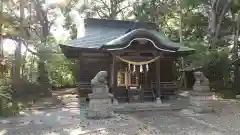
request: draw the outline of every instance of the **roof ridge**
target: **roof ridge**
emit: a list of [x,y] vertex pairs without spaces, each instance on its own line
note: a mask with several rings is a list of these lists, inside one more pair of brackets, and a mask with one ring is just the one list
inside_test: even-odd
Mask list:
[[96,18],[92,18],[88,17],[90,18],[86,18],[83,20],[98,20],[111,21],[124,22],[128,22],[130,23],[135,22],[142,23],[153,24],[157,24],[154,22],[145,21],[133,20],[126,20],[112,19],[104,19]]
[[98,27],[98,26],[102,27],[117,28],[122,28],[129,29],[129,28],[134,26],[131,25],[135,24],[134,28],[135,27],[136,28],[142,27],[150,29],[157,29],[157,25],[155,23],[142,21],[138,21],[124,20],[114,20],[106,19],[90,18],[86,18],[85,20],[84,18],[85,25],[88,26]]

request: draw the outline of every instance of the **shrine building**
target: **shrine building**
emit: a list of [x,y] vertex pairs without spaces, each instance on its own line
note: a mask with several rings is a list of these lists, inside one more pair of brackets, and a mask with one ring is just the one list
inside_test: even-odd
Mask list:
[[80,38],[70,41],[67,45],[60,44],[61,49],[65,56],[70,59],[75,59],[79,60],[79,71],[77,80],[78,82],[79,92],[81,97],[87,97],[87,93],[91,93],[91,87],[90,82],[98,72],[103,70],[108,72],[108,80],[110,91],[119,102],[129,102],[136,101],[138,102],[153,101],[158,97],[167,98],[172,95],[174,95],[178,88],[178,86],[173,73],[173,67],[174,63],[179,57],[183,57],[194,53],[195,50],[171,41],[160,31],[158,26],[154,23],[130,21],[98,19],[88,18],[84,20],[85,26],[84,35]]

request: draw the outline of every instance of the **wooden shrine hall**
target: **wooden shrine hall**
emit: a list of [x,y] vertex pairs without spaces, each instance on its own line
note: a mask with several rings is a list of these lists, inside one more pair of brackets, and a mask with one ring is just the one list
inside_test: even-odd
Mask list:
[[175,60],[179,57],[186,56],[195,52],[195,50],[170,41],[167,37],[160,32],[158,27],[155,23],[139,22],[132,21],[112,20],[88,18],[84,20],[85,26],[83,37],[71,41],[66,45],[60,44],[62,51],[67,58],[72,59],[78,59],[80,66],[77,80],[79,83],[79,92],[81,97],[87,97],[87,94],[91,92],[90,82],[98,72],[103,70],[108,71],[108,80],[110,91],[119,102],[135,102],[154,101],[157,97],[166,98],[172,95],[174,95],[178,87],[173,74],[173,65]]

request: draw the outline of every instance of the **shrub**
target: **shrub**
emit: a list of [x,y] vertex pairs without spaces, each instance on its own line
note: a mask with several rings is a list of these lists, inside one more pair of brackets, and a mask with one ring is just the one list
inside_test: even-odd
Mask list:
[[11,85],[9,84],[11,84],[11,80],[9,79],[0,79],[0,116],[14,116],[18,115],[21,108],[21,106],[18,102],[13,100],[12,95]]

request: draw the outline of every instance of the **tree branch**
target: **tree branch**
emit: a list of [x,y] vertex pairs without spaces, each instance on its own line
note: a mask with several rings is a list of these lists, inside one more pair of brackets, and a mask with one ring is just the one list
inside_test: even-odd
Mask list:
[[[12,36],[10,35],[6,35],[0,34],[0,36],[1,36],[6,39],[10,39],[16,42],[17,44],[19,37]],[[37,56],[38,56],[38,53],[33,51],[30,49],[29,49],[26,41],[22,39],[20,39],[23,44],[26,48],[26,50]]]
[[31,28],[31,30],[35,31],[36,34],[39,38],[40,36],[40,35],[36,28]]
[[228,11],[231,4],[232,0],[228,0],[228,3],[225,5],[223,10],[222,11],[217,24],[216,29],[214,33],[215,33],[213,39],[213,45],[215,43],[217,38],[218,38],[219,34],[219,33],[223,19],[227,11]]
[[111,13],[111,8],[108,7],[110,6],[106,4],[108,3],[106,3],[102,0],[97,1],[99,0],[94,0],[101,3],[106,7],[104,8],[107,8],[109,13],[110,11]]
[[[27,42],[25,40],[21,39],[20,39],[22,43],[26,48],[26,50],[34,55],[38,56],[40,55],[36,52],[35,52],[28,48]],[[15,40],[16,42],[18,41],[16,40]]]
[[[104,15],[101,17],[105,17],[104,16],[106,17],[108,17],[110,16],[105,13],[100,9],[96,8],[96,10],[95,11],[103,14]],[[104,18],[102,18],[102,19],[103,19]]]
[[41,26],[44,26],[45,22],[44,18],[44,14],[41,8],[41,4],[40,4],[39,0],[35,0],[34,4],[35,6],[36,13],[37,17],[37,20],[40,21]]
[[102,19],[104,19],[104,18],[99,12],[99,10],[96,10],[97,15]]
[[127,5],[129,6],[126,6],[122,8],[117,11],[116,10],[116,15],[123,11],[125,9],[129,7],[131,5]]

